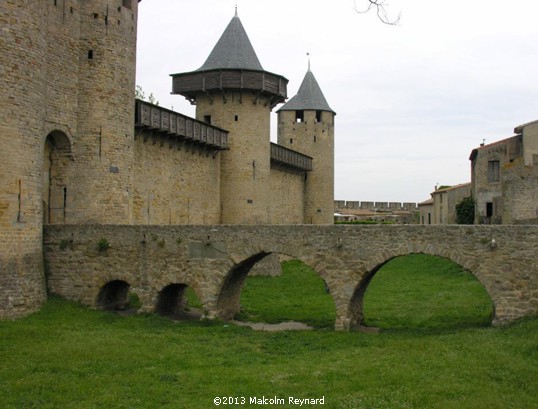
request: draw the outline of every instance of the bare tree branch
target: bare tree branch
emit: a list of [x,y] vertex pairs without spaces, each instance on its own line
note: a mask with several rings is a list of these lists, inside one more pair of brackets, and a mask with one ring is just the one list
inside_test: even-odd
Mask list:
[[366,9],[360,10],[357,6],[357,0],[354,0],[354,7],[356,12],[361,14],[369,12],[372,8],[376,8],[376,13],[378,17],[384,24],[391,25],[398,25],[400,20],[401,12],[396,19],[389,18],[386,8],[389,4],[384,0],[364,0],[368,2],[368,5]]

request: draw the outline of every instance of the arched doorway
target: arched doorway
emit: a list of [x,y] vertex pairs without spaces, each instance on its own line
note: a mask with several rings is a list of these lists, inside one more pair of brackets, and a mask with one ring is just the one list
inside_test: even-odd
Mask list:
[[376,267],[356,289],[351,306],[356,325],[386,329],[412,329],[435,330],[483,326],[490,325],[494,314],[493,302],[484,287],[473,274],[459,265],[446,258],[421,253],[396,257]]
[[49,134],[45,140],[43,152],[42,180],[43,184],[42,196],[43,214],[43,223],[66,223],[68,191],[67,182],[67,170],[72,156],[70,142],[66,135],[60,131],[54,131]]

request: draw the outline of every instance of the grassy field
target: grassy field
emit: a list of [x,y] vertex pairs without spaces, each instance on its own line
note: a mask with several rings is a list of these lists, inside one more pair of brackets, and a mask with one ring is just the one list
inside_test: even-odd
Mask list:
[[442,330],[490,325],[493,315],[493,304],[485,289],[473,275],[456,264],[446,259],[419,254],[412,254],[405,257],[396,258],[388,262],[373,278],[365,295],[364,304],[365,325],[391,329]]
[[[429,316],[415,321],[405,317],[392,321],[399,310],[399,291],[390,290],[399,272],[383,277],[393,263],[416,264],[412,256],[394,260],[376,274],[364,304],[368,319],[377,325],[392,329],[376,335],[357,332],[335,332],[327,328],[335,309],[326,295],[321,281],[310,273],[310,278],[318,289],[320,308],[298,306],[293,314],[283,317],[281,313],[264,312],[268,297],[275,310],[286,312],[292,307],[278,307],[279,299],[273,292],[279,281],[249,278],[242,301],[245,316],[277,321],[284,319],[308,320],[322,329],[312,331],[256,332],[251,329],[221,322],[175,322],[152,315],[123,317],[115,314],[90,310],[58,298],[51,298],[40,312],[18,321],[0,323],[0,408],[214,408],[213,398],[228,396],[246,399],[246,405],[221,405],[225,407],[293,407],[289,405],[249,405],[249,397],[308,398],[324,398],[324,408],[503,408],[538,408],[538,319],[529,319],[502,329],[486,327],[482,318],[461,317],[444,326],[448,319],[446,315],[429,312],[446,297],[452,305],[455,295],[441,295],[412,314]],[[247,294],[257,281],[267,281],[261,305],[255,305]],[[446,282],[434,291],[431,281],[424,292],[412,295],[417,300],[448,291]],[[474,295],[462,301],[463,305],[480,304],[478,316],[487,315],[489,299],[478,303]],[[431,276],[454,274],[432,272],[433,259],[424,261]],[[408,268],[415,272],[406,281],[416,279],[425,269]],[[294,286],[296,296],[302,292],[303,283]],[[313,311],[321,318],[312,320]],[[287,279],[288,268],[280,279]],[[396,305],[391,313],[389,303]]]
[[335,319],[335,308],[331,296],[327,293],[323,282],[316,273],[303,263],[297,260],[293,260],[282,263],[283,274],[278,277],[267,277],[257,276],[248,278],[241,294],[241,312],[237,318],[244,321],[274,323],[289,321],[299,321],[317,328],[333,328]]

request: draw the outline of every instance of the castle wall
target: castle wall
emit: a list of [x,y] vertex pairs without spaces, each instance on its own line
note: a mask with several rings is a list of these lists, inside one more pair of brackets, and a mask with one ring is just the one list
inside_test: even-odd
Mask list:
[[43,104],[46,94],[45,80],[46,68],[46,3],[39,1],[25,2],[6,0],[0,3],[0,54],[2,58],[0,70],[0,177],[0,287],[2,291],[0,298],[0,318],[14,318],[25,315],[38,309],[46,296],[43,272],[41,196],[45,109]]
[[304,173],[291,172],[275,168],[271,168],[270,179],[270,189],[271,194],[270,203],[270,224],[302,224],[304,219],[304,204],[305,194]]
[[73,0],[23,1],[5,0],[0,3],[0,22],[2,26],[0,48],[3,63],[0,69],[0,142],[2,146],[0,153],[0,285],[2,292],[0,303],[0,318],[20,316],[37,309],[45,297],[42,254],[42,223],[83,223],[94,221],[109,223],[128,223],[133,151],[135,56],[137,9],[137,1],[88,0],[83,2]]
[[229,131],[228,138],[229,150],[222,152],[221,157],[221,186],[222,220],[223,224],[264,224],[269,223],[268,205],[270,201],[271,192],[268,188],[270,180],[270,104],[266,97],[250,91],[239,92],[229,91],[224,91],[219,94],[197,96],[196,119],[203,121],[210,121],[211,124]]
[[165,140],[146,131],[142,131],[137,134],[134,145],[133,190],[133,199],[132,218],[134,224],[220,224],[220,153],[210,153],[199,147],[185,145],[180,150],[175,146],[171,148]]

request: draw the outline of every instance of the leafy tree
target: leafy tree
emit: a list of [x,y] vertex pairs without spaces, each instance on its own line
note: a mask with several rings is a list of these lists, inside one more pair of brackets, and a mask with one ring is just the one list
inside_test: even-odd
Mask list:
[[136,85],[135,92],[135,98],[145,101],[147,101],[150,103],[158,106],[159,105],[159,101],[157,101],[153,94],[154,93],[150,93],[147,99],[146,99],[144,90],[143,89],[140,85]]
[[459,224],[473,224],[475,216],[475,202],[471,195],[461,200],[456,206],[456,222]]

